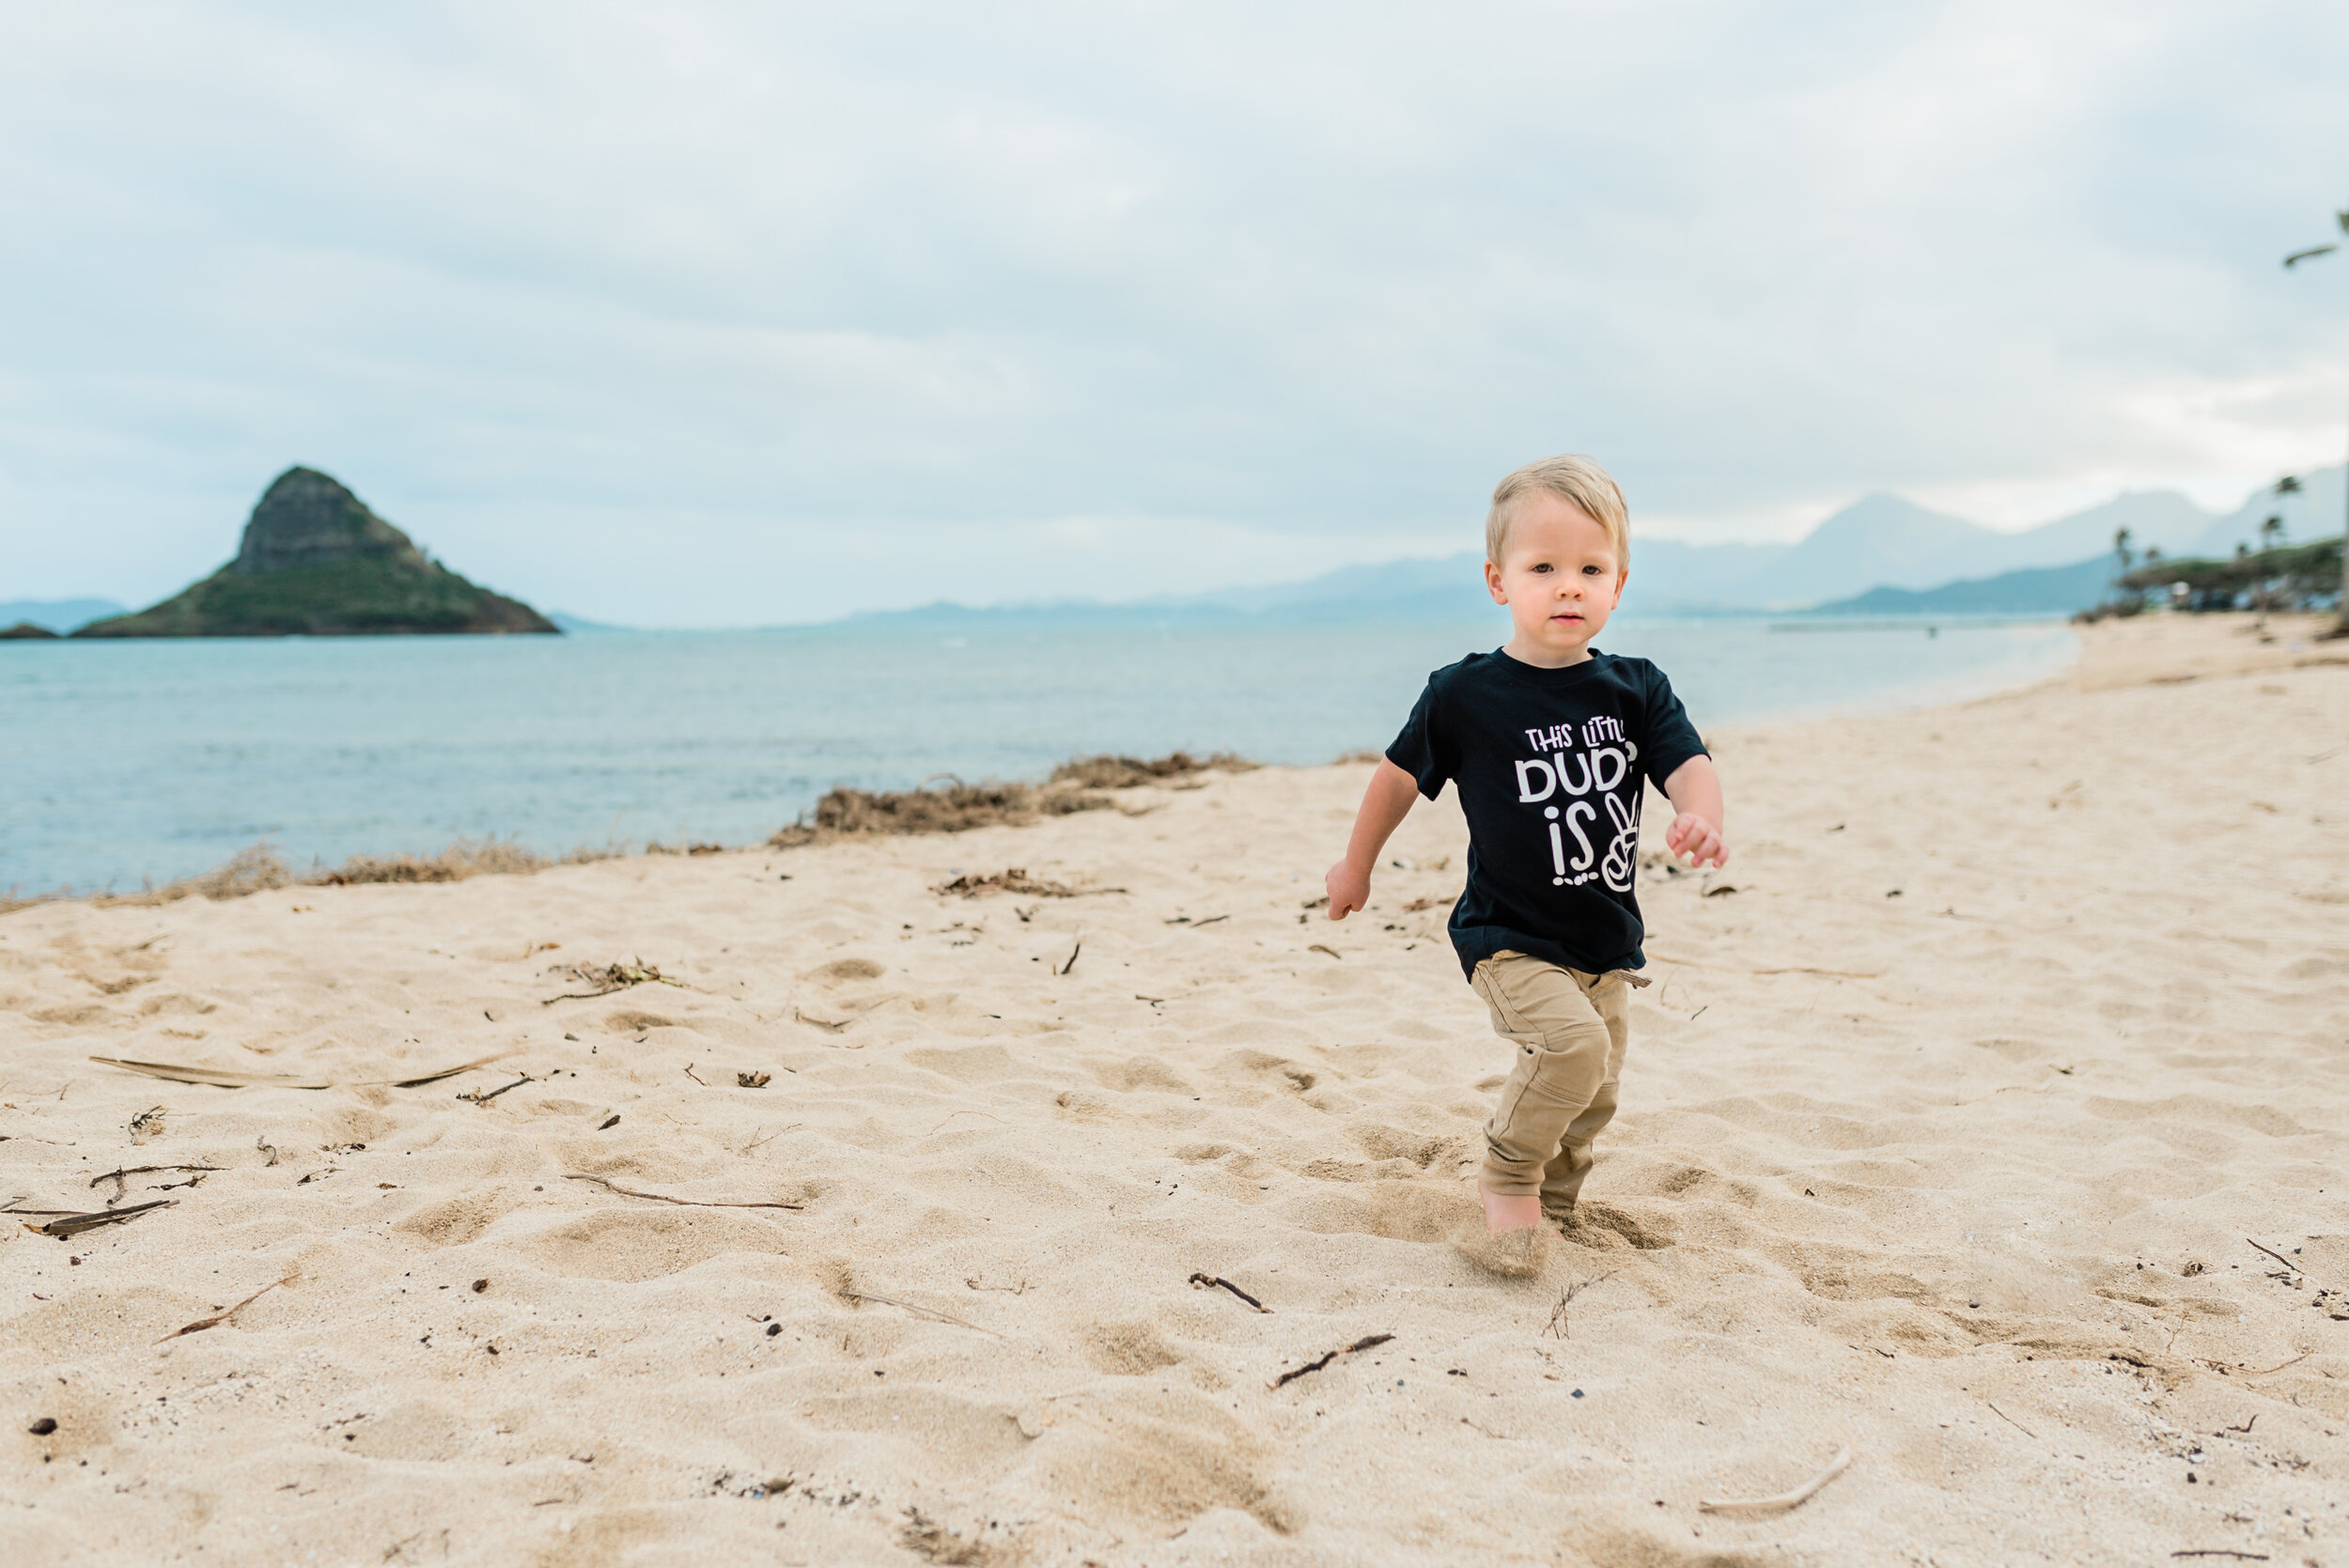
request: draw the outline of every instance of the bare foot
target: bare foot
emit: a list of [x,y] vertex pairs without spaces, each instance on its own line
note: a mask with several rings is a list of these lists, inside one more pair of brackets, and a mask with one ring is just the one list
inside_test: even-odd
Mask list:
[[1495,1194],[1485,1188],[1479,1182],[1478,1192],[1483,1204],[1488,1231],[1495,1234],[1539,1227],[1543,1220],[1539,1195],[1506,1196]]

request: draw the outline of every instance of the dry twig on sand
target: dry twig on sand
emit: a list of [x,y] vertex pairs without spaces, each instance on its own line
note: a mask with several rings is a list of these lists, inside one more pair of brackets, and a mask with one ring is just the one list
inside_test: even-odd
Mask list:
[[776,1202],[735,1202],[695,1201],[624,1188],[602,1177],[584,1173],[567,1173],[565,1179],[587,1182],[603,1188],[616,1194],[681,1206],[694,1206],[756,1209],[767,1208],[797,1211],[804,1209],[803,1204]]
[[836,1294],[847,1299],[892,1306],[925,1317],[1001,1338],[995,1331],[956,1316],[894,1298],[850,1290],[841,1290]]
[[1700,1500],[1698,1507],[1703,1512],[1720,1514],[1768,1514],[1790,1510],[1806,1501],[1845,1470],[1853,1461],[1849,1448],[1841,1448],[1821,1471],[1801,1485],[1787,1492],[1761,1498],[1732,1500]]
[[1563,1339],[1570,1336],[1569,1305],[1579,1294],[1614,1276],[1617,1270],[1611,1270],[1587,1281],[1569,1282],[1553,1307],[1548,1322],[1541,1332],[1545,1336]]
[[196,1320],[162,1337],[157,1343],[186,1335],[207,1330],[220,1325],[264,1294],[288,1282],[293,1277],[289,1276],[269,1283],[235,1304],[210,1316]]
[[1258,1299],[1229,1281],[1219,1276],[1210,1276],[1201,1272],[1193,1272],[1188,1281],[1195,1289],[1221,1288],[1245,1303],[1260,1313],[1270,1314],[1272,1311]]
[[1389,1332],[1367,1336],[1329,1352],[1313,1360],[1281,1374],[1267,1386],[1270,1389],[1277,1389],[1300,1377],[1326,1368],[1340,1357],[1355,1353],[1392,1342],[1396,1337]]
[[91,1177],[88,1186],[94,1189],[101,1181],[116,1181],[117,1189],[114,1200],[117,1202],[127,1193],[126,1179],[129,1175],[163,1172],[214,1172],[226,1169],[216,1165],[157,1164],[128,1168],[120,1168]]
[[503,1087],[484,1093],[477,1091],[461,1094],[455,1097],[460,1100],[470,1101],[478,1106],[482,1106],[521,1085],[535,1080],[525,1074]]
[[1995,1404],[1985,1400],[1985,1404],[1991,1411],[2027,1436],[2036,1439],[2036,1435],[1999,1408]]

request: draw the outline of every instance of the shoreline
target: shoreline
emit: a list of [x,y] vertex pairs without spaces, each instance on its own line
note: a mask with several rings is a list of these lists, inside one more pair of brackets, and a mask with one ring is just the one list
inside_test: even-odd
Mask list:
[[[458,1560],[601,1563],[677,1553],[806,1561],[1103,1564],[1538,1561],[2149,1560],[2188,1548],[2330,1561],[2349,1545],[2349,1062],[2339,1032],[2349,966],[2349,649],[2183,616],[2092,628],[2067,675],[1949,707],[1720,729],[1735,856],[1725,872],[1670,874],[1644,846],[1651,988],[1638,994],[1624,1097],[1575,1223],[1529,1279],[1491,1274],[1474,1259],[1477,1131],[1507,1059],[1441,935],[1463,843],[1448,797],[1405,822],[1362,916],[1331,925],[1311,906],[1360,793],[1361,768],[1266,768],[1133,790],[1148,813],[1082,812],[1017,828],[600,862],[450,884],[282,890],[213,906],[40,905],[0,922],[0,1162],[23,1221],[0,1249],[0,1359],[24,1552],[126,1564],[169,1554],[369,1560],[423,1539]],[[1843,1449],[1852,1465],[1799,1507],[1748,1516],[1700,1506],[1796,1488]],[[140,1076],[97,1057],[332,1084],[214,1087]],[[64,1238],[28,1232],[70,1213],[173,1203]]]
[[[734,851],[765,842],[790,825],[783,811],[760,822],[744,837],[739,812],[712,811],[709,800],[702,800],[690,823],[685,815],[645,804],[630,805],[624,790],[615,808],[608,799],[592,807],[593,819],[600,825],[611,809],[611,821],[602,837],[580,837],[564,849],[559,827],[551,839],[557,847],[542,847],[547,836],[515,825],[521,815],[506,817],[486,831],[459,832],[437,844],[394,829],[358,840],[356,846],[336,851],[334,835],[328,835],[325,853],[303,853],[299,841],[318,845],[319,834],[299,815],[274,817],[279,827],[253,838],[225,844],[216,862],[176,876],[142,877],[132,891],[120,891],[124,878],[119,876],[76,885],[70,880],[29,894],[22,890],[43,885],[26,878],[0,891],[0,911],[62,899],[132,900],[170,899],[211,889],[232,892],[260,887],[347,879],[380,879],[405,867],[408,880],[421,868],[437,866],[443,874],[473,875],[490,870],[528,871],[549,865],[669,851],[707,852],[711,845]],[[1745,716],[1733,721],[1706,722],[1702,695],[1692,702],[1706,728],[1900,711],[1962,700],[2046,678],[2077,658],[2077,636],[2058,622],[2043,621],[1978,629],[2009,631],[2035,626],[2062,638],[2061,655],[2053,660],[2042,650],[2029,651],[1956,675],[1916,674],[1886,691],[1843,696],[1806,694],[1797,701],[1773,692],[1756,709],[1760,690],[1743,691],[1743,703],[1730,705]],[[462,775],[427,780],[443,807],[428,815],[461,821],[489,814],[477,805],[514,792],[510,778],[495,782],[486,773],[467,779]],[[1046,783],[1054,768],[1115,737],[1097,731],[1068,755],[1000,771],[964,770],[1007,785]],[[1668,667],[1678,667],[1685,654],[1700,655],[1695,666],[1702,671],[1706,652],[1719,666],[1735,665],[1743,656],[1735,650],[1639,645],[1630,650],[1658,655]],[[1709,622],[1665,620],[1646,624],[1647,636],[1667,641],[1678,634],[1716,632],[1720,629]],[[702,790],[708,796],[730,779],[738,790],[747,782],[719,760]],[[546,815],[547,801],[539,800],[541,825],[581,816],[578,801]],[[667,830],[622,835],[614,831],[624,816],[638,828],[659,819],[670,822]],[[1322,755],[1336,757],[1355,754],[1362,730],[1347,725],[1351,737]],[[818,794],[812,782],[826,775],[815,772],[804,781],[810,789],[799,815],[814,809]],[[144,838],[126,821],[133,844],[151,850],[155,829],[148,825]],[[154,863],[153,854],[140,855],[136,848],[114,861]],[[862,768],[845,767],[848,776],[870,778],[876,770],[869,763]],[[258,757],[270,757],[274,741],[256,736]],[[850,781],[835,769],[827,787],[843,787]],[[1456,657],[1467,645],[1446,643],[1443,658]],[[289,833],[298,843],[291,853],[278,846]],[[1927,625],[1921,621],[1902,630],[1921,635]],[[257,808],[264,824],[273,819],[267,805]],[[1276,755],[1275,766],[1311,766],[1314,762],[1281,761]],[[320,789],[333,783],[331,772],[319,777]],[[730,815],[734,832],[715,822]],[[1751,637],[1763,630],[1758,624],[1742,629]],[[894,769],[910,784],[912,768]],[[405,838],[407,847],[384,848]],[[802,758],[789,767],[808,770]],[[1378,725],[1392,716],[1380,709]],[[1159,733],[1150,738],[1162,743],[1168,736]],[[343,745],[361,744],[347,737]],[[1835,629],[1878,630],[1882,628]]]

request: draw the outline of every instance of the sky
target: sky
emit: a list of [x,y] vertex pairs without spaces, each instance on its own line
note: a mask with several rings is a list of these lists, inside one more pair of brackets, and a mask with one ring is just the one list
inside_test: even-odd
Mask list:
[[548,609],[635,625],[764,625],[907,604],[1145,596],[1308,576],[1357,562],[1472,549],[1492,482],[1522,460],[1564,449],[1595,454],[1624,481],[1639,533],[1700,540],[1784,538],[1879,489],[1999,527],[2023,527],[2130,489],[2175,486],[2221,511],[2280,474],[2340,461],[2349,445],[2349,252],[2283,272],[2285,252],[2349,236],[2349,8],[2321,3],[1609,4],[590,4],[581,0],[374,7],[98,1],[0,7],[0,599],[95,595],[143,605],[226,561],[259,490],[290,463],[324,468],[461,572]]

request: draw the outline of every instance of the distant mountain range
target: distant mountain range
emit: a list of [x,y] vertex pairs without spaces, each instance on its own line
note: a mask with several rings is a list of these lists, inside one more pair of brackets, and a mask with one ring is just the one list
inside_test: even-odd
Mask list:
[[[2341,527],[2343,469],[2306,475],[2302,493],[2281,499],[2263,489],[2226,517],[2215,517],[2174,490],[2133,492],[2030,530],[2005,534],[1886,494],[1870,495],[1832,515],[1795,544],[1707,544],[1634,537],[1627,612],[1652,614],[1789,613],[2061,614],[2099,602],[2114,576],[2113,536],[2125,526],[2137,553],[2151,546],[2169,555],[2231,555],[2237,541],[2257,545],[2260,521],[2283,514],[2291,538],[2310,538]],[[1299,582],[1116,603],[1087,601],[974,609],[951,603],[850,616],[860,625],[917,616],[926,624],[1049,619],[1059,623],[1205,622],[1275,619],[1291,623],[1467,621],[1500,615],[1481,588],[1481,551],[1349,567]]]

